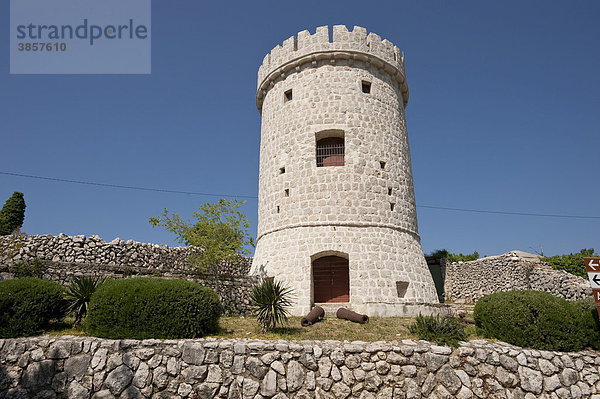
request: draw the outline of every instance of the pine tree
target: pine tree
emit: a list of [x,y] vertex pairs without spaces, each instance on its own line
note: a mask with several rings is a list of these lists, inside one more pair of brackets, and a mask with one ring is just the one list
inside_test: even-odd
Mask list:
[[26,205],[24,199],[24,194],[20,192],[14,192],[12,196],[6,201],[0,212],[0,235],[9,235],[20,228],[22,226],[24,219]]

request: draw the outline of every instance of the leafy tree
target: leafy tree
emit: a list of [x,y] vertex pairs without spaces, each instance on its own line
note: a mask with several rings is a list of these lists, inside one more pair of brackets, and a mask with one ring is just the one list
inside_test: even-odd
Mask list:
[[12,196],[6,201],[0,212],[0,235],[9,235],[14,232],[18,232],[24,221],[25,211],[26,205],[24,199],[24,194],[20,192],[14,192]]
[[595,257],[600,256],[594,251],[594,247],[588,249],[583,249],[578,253],[573,254],[573,253],[561,255],[557,255],[550,257],[541,257],[541,260],[549,264],[553,269],[560,270],[564,270],[570,273],[587,279],[587,274],[583,257]]
[[458,254],[450,252],[445,249],[439,249],[433,251],[425,256],[427,260],[445,258],[450,262],[463,262],[475,260],[479,259],[480,257],[479,253],[476,251],[471,254],[464,254],[460,253]]
[[176,213],[169,215],[169,211],[165,208],[161,217],[148,219],[153,227],[160,226],[175,234],[179,242],[200,248],[198,254],[191,256],[191,260],[197,267],[199,271],[211,274],[215,277],[215,283],[218,284],[218,276],[224,263],[240,261],[244,255],[249,255],[250,251],[245,246],[254,244],[253,239],[249,236],[248,231],[249,224],[245,215],[237,209],[246,201],[220,199],[217,203],[205,203],[200,205],[198,210],[191,215],[198,221],[194,224],[185,221]]

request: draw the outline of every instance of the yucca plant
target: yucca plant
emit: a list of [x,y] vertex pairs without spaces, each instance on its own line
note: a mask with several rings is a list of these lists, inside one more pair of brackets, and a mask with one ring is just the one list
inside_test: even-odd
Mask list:
[[459,321],[455,318],[450,316],[422,316],[420,313],[409,327],[410,332],[418,336],[417,338],[435,342],[439,345],[447,345],[457,347],[459,341],[465,341],[467,337],[464,324]]
[[283,326],[287,320],[289,313],[287,309],[291,304],[293,293],[293,289],[283,286],[282,282],[277,282],[270,278],[265,278],[259,283],[253,286],[252,292],[250,294],[250,298],[255,308],[254,312],[261,327],[263,333],[272,330],[278,326]]
[[105,278],[98,276],[79,276],[73,277],[65,291],[65,298],[68,303],[67,311],[75,315],[75,320],[73,327],[77,326],[81,321],[86,316],[90,299],[92,295],[96,290],[105,280]]

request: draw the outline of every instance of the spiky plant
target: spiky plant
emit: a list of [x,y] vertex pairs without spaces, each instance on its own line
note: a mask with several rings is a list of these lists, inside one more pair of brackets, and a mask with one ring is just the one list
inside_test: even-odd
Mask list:
[[81,321],[86,316],[90,299],[95,290],[105,281],[105,278],[98,276],[80,276],[74,277],[66,288],[65,294],[65,298],[68,302],[68,312],[75,315],[75,320],[73,327],[77,326]]
[[272,330],[278,326],[283,326],[287,320],[289,313],[287,309],[292,304],[293,289],[283,286],[282,282],[277,282],[270,278],[265,278],[259,283],[253,286],[252,292],[250,294],[250,298],[255,308],[254,312],[261,327],[263,333]]
[[440,345],[445,345],[457,347],[459,341],[465,341],[467,337],[464,324],[454,317],[437,315],[435,316],[422,316],[420,313],[409,327],[410,332],[416,335],[421,339],[432,341]]

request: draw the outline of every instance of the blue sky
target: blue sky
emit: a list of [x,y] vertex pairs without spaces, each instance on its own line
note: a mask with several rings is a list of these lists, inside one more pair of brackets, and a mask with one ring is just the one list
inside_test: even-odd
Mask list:
[[[360,25],[393,42],[404,51],[410,98],[406,111],[417,205],[529,213],[600,216],[599,155],[600,127],[600,1],[505,1],[275,2],[208,2],[152,0],[152,73],[148,75],[9,75],[9,1],[0,2],[3,39],[0,44],[0,172],[182,191],[257,196],[260,117],[255,105],[256,74],[263,57],[272,47],[305,28],[313,32],[318,25]],[[199,204],[219,197],[138,191],[0,175],[0,203],[16,191],[24,192],[27,208],[23,231],[29,234],[97,234],[108,241],[116,237],[144,242],[175,244],[172,234],[150,226],[147,218],[159,215],[164,207],[189,217]],[[600,219],[555,218],[461,212],[418,207],[419,228],[425,252],[438,248],[492,255],[518,248],[530,252],[543,246],[545,254],[572,252],[588,246],[600,249]],[[258,202],[250,198],[244,207],[255,236]]]

